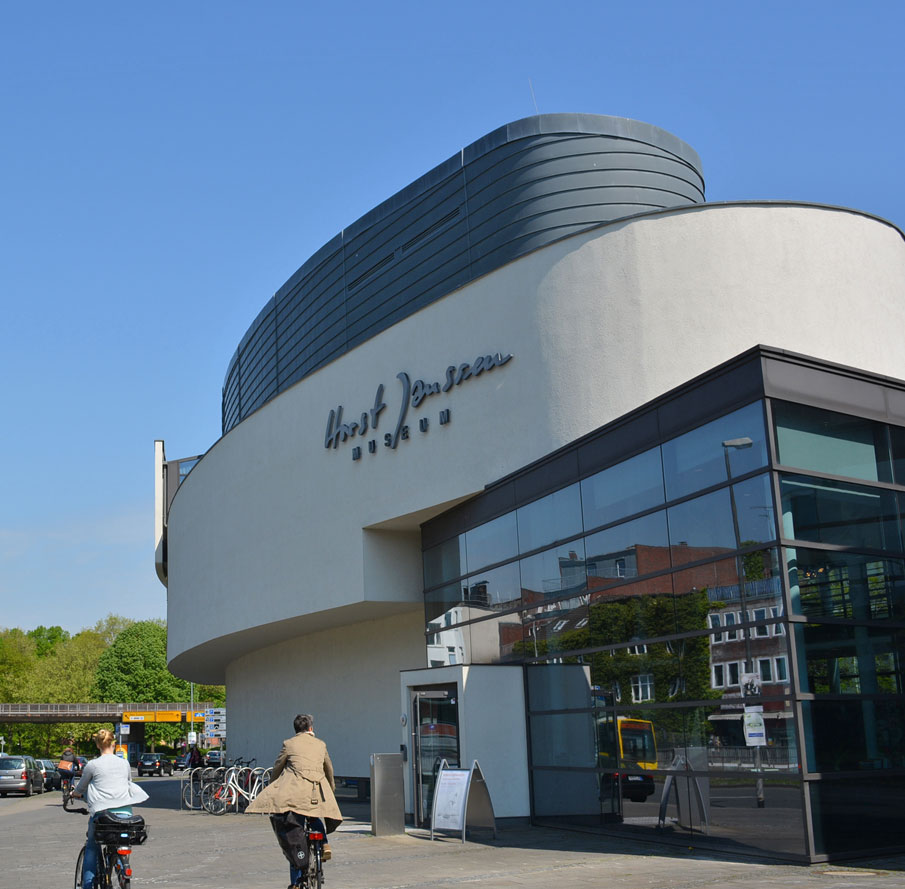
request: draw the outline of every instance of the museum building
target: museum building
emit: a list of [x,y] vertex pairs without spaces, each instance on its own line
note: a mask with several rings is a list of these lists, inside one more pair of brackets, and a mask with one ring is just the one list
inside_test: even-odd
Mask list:
[[857,210],[788,202],[705,203],[700,158],[687,144],[657,127],[621,118],[557,113],[503,126],[462,150],[344,230],[310,258],[259,312],[228,365],[222,396],[223,436],[201,457],[169,461],[157,442],[157,572],[168,589],[169,667],[186,680],[227,684],[228,751],[265,762],[274,757],[297,712],[312,712],[341,777],[364,779],[373,753],[404,752],[407,815],[419,825],[428,821],[438,764],[481,764],[498,817],[807,862],[905,849],[905,701],[902,684],[905,598],[905,242],[895,225]]

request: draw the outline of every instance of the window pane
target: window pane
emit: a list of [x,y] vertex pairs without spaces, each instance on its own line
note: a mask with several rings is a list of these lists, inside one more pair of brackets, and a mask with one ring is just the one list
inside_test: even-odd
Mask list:
[[902,671],[905,654],[905,637],[901,631],[886,631],[880,628],[837,625],[808,624],[804,626],[796,625],[795,629],[800,662],[799,677],[802,691],[817,694],[900,694],[904,691]]
[[582,522],[579,484],[575,484],[516,510],[518,532],[519,552],[524,553],[550,544],[557,540],[566,539],[582,532]]
[[532,762],[533,766],[562,766],[595,768],[597,764],[597,750],[595,725],[592,711],[577,713],[564,713],[552,715],[534,715],[529,718],[531,742]]
[[757,543],[764,543],[774,541],[777,535],[772,493],[769,476],[761,475],[732,486],[732,496],[734,500],[740,546],[745,547]]
[[423,554],[424,586],[427,588],[459,577],[465,573],[465,559],[464,536],[460,535],[427,550]]
[[529,709],[532,712],[560,709],[570,709],[589,708],[592,704],[592,692],[589,672],[586,666],[578,664],[544,664],[542,665],[528,665],[525,670]]
[[670,568],[665,511],[660,511],[588,536],[585,540],[589,589],[594,590],[620,584],[639,576]]
[[797,548],[786,548],[792,608],[794,613],[815,617],[824,616],[864,620],[905,619],[905,562],[897,559],[888,559],[849,553],[834,553]]
[[[428,663],[430,667],[465,664],[491,664],[511,662],[523,656],[515,651],[521,641],[521,621],[516,614],[505,614],[468,624],[443,627],[436,621],[428,629],[437,631],[428,634]],[[479,616],[472,611],[470,617]],[[468,618],[468,613],[459,616]]]
[[468,572],[473,572],[484,566],[517,556],[518,546],[517,526],[515,512],[511,512],[466,532],[466,555]]
[[757,402],[665,443],[662,449],[667,499],[672,500],[741,475],[766,465],[767,453],[761,402]]
[[736,544],[728,489],[723,489],[667,509],[669,528],[670,548],[673,565],[680,565],[689,562],[721,555],[736,549]]
[[487,570],[470,576],[467,580],[465,591],[465,599],[475,607],[483,607],[494,610],[516,606],[521,597],[521,587],[518,563],[514,562],[491,570]]
[[581,481],[581,495],[585,529],[589,529],[613,522],[625,517],[664,503],[663,476],[659,448],[654,448]]
[[788,538],[863,548],[901,551],[895,494],[890,491],[831,481],[789,475],[781,478],[783,533]]
[[553,652],[571,651],[586,648],[591,645],[590,638],[588,604],[584,596],[564,600],[548,605],[531,608],[522,613],[523,629],[523,638],[518,651],[523,655],[530,658],[540,657]]
[[521,594],[526,604],[553,598],[586,590],[587,585],[584,548],[584,541],[579,539],[568,544],[553,548],[521,560],[518,564],[521,581]]
[[894,699],[865,701],[847,700],[802,701],[802,711],[810,743],[807,753],[807,764],[810,771],[828,772],[905,767],[905,702]]
[[885,426],[872,421],[839,413],[783,402],[773,402],[773,412],[779,463],[828,474],[853,477],[873,481],[892,482],[889,451]]
[[676,630],[671,578],[667,575],[613,589],[590,593],[590,638],[592,647],[617,644],[633,639],[672,635]]

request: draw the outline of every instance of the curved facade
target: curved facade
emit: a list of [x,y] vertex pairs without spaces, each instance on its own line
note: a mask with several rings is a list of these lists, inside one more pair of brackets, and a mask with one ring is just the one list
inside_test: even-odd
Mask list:
[[[696,204],[695,185],[682,192],[684,206],[637,214],[636,192],[627,218],[576,222],[574,204],[562,215],[577,226],[529,233],[514,222],[519,210],[499,197],[497,257],[436,289],[393,289],[389,263],[362,287],[372,288],[369,305],[380,305],[380,281],[389,303],[405,306],[367,324],[365,311],[353,337],[345,326],[334,351],[301,370],[293,386],[273,378],[247,410],[231,407],[224,434],[183,481],[167,516],[169,658],[172,671],[201,683],[227,681],[230,751],[264,761],[277,749],[294,712],[315,712],[339,775],[368,775],[368,756],[408,742],[406,693],[443,681],[458,701],[461,759],[479,758],[499,817],[532,815],[521,667],[435,658],[436,630],[426,626],[425,591],[433,593],[423,551],[444,541],[444,528],[464,529],[573,482],[586,469],[547,459],[610,423],[595,459],[606,464],[608,449],[621,458],[620,419],[760,344],[905,379],[901,342],[905,330],[905,242],[896,227],[856,211],[785,203]],[[475,174],[493,156],[484,191],[516,194],[511,165],[544,145],[561,163],[561,148],[580,140],[543,130],[560,116],[513,124],[468,149],[441,180]],[[715,417],[727,405],[699,386],[695,413],[663,408],[650,433],[654,442]],[[268,312],[302,291],[327,253],[317,254],[287,285],[251,329],[260,329]],[[348,241],[378,230],[393,209],[387,204],[362,219]],[[529,465],[550,464],[529,486],[493,485]],[[694,153],[674,141],[669,162],[698,175]],[[299,336],[332,336],[334,320],[299,327]],[[400,195],[407,208],[428,191],[424,178]],[[592,180],[599,154],[584,154],[585,171],[562,174]],[[452,613],[462,605],[443,599],[427,605],[428,620],[437,622],[436,602]],[[556,216],[547,182],[537,200]],[[418,777],[406,777],[416,818]],[[663,151],[672,137],[647,127]],[[335,291],[347,306],[348,284]]]
[[595,115],[555,114],[523,119],[500,128],[467,147],[349,226],[311,257],[262,309],[240,344],[228,367],[223,387],[222,419],[224,433],[286,388],[390,326],[472,280],[538,248],[610,220],[654,209],[674,207],[704,201],[704,185],[697,153],[666,131],[636,121]]

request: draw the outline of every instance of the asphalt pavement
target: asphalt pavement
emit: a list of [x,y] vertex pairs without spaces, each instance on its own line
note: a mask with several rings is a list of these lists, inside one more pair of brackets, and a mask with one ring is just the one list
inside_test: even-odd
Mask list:
[[[604,886],[615,889],[732,889],[754,885],[768,889],[900,889],[905,883],[905,855],[855,863],[802,866],[722,856],[692,847],[664,847],[626,839],[539,828],[516,828],[499,830],[496,840],[479,835],[465,844],[453,837],[430,841],[429,831],[409,831],[405,836],[371,837],[367,805],[340,801],[347,819],[331,840],[333,859],[325,864],[326,889],[450,889],[475,884],[487,889],[582,889]],[[232,814],[217,817],[198,811],[179,811],[179,779],[154,778],[141,781],[152,798],[140,808],[149,826],[149,841],[133,850],[134,887],[172,887],[182,889],[282,889],[288,884],[288,868],[278,849],[266,817]],[[52,889],[72,886],[76,857],[84,836],[86,817],[63,812],[59,791],[29,798],[8,798],[0,808],[0,889]]]

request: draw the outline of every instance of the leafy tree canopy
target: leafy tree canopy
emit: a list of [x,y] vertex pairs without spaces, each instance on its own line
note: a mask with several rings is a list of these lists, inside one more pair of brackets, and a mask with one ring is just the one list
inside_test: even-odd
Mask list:
[[132,624],[121,631],[99,659],[94,686],[94,690],[99,700],[106,702],[160,702],[189,700],[190,689],[189,683],[176,677],[167,669],[166,652],[166,629],[164,623],[157,621],[141,621]]
[[44,658],[51,654],[58,644],[69,639],[71,635],[59,626],[46,627],[41,625],[32,630],[28,631],[27,635],[34,640],[36,647],[36,653],[39,658]]

